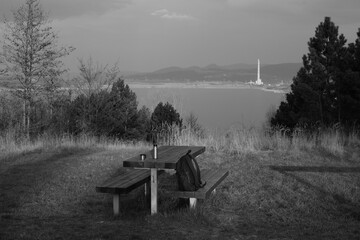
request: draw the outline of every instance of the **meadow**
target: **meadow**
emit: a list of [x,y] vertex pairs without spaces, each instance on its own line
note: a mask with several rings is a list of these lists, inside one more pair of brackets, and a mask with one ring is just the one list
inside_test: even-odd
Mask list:
[[345,135],[334,128],[317,135],[307,135],[300,131],[290,137],[280,130],[271,135],[259,130],[237,128],[222,134],[208,134],[202,137],[196,136],[189,131],[174,135],[166,144],[183,145],[199,145],[206,146],[206,151],[197,158],[201,168],[215,168],[228,169],[231,173],[218,188],[217,193],[197,206],[197,210],[181,209],[177,208],[177,199],[173,199],[162,191],[173,178],[170,173],[161,175],[159,197],[159,213],[152,217],[140,188],[134,191],[122,200],[121,216],[115,218],[112,213],[112,196],[95,192],[95,186],[110,176],[123,171],[121,167],[123,160],[151,148],[150,144],[141,142],[129,143],[96,138],[84,135],[76,138],[69,136],[56,137],[44,135],[32,141],[15,139],[12,133],[4,134],[0,139],[0,239],[360,239],[360,138],[357,132]]

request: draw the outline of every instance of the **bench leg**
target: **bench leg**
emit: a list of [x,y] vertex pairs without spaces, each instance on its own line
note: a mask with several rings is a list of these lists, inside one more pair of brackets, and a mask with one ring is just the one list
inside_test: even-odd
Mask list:
[[144,194],[146,198],[149,196],[150,196],[151,189],[150,188],[150,183],[145,183],[144,190]]
[[114,215],[119,215],[120,199],[120,195],[118,194],[114,194],[113,197],[113,207]]
[[151,215],[153,215],[157,213],[157,202],[158,184],[157,173],[157,169],[155,168],[151,168]]
[[195,198],[189,198],[190,206],[191,209],[195,209],[197,201],[197,199]]
[[150,182],[146,183],[145,182],[144,191],[144,196],[146,207],[150,207],[151,193]]

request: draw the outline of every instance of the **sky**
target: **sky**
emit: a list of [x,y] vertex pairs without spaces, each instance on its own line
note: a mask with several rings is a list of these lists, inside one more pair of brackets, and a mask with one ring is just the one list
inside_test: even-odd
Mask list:
[[[360,27],[360,0],[354,0],[171,0],[41,0],[43,8],[48,13],[54,29],[58,33],[60,45],[76,47],[76,51],[64,59],[65,64],[72,71],[77,69],[79,59],[92,59],[102,65],[117,63],[121,71],[151,71],[170,66],[188,67],[193,66],[205,66],[211,64],[223,65],[241,63],[251,63],[256,64],[258,57],[264,64],[272,64],[292,62],[301,62],[302,56],[308,52],[307,43],[310,37],[314,37],[315,29],[323,20],[325,16],[330,16],[332,21],[339,27],[339,32],[344,34],[349,43],[355,41],[356,33]],[[0,16],[11,16],[11,9],[16,9],[23,0],[0,0]]]

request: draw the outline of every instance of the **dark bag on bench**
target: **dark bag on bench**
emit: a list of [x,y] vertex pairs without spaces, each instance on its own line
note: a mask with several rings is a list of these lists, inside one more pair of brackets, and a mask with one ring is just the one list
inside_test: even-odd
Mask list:
[[206,183],[202,183],[201,179],[201,175],[198,163],[197,162],[190,154],[191,151],[189,149],[188,153],[180,158],[176,165],[176,173],[178,182],[179,190],[182,191],[195,191],[200,188],[206,185],[204,184]]

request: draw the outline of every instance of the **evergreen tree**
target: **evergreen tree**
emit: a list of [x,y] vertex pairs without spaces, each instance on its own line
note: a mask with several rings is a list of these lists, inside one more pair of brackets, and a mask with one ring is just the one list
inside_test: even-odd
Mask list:
[[349,54],[347,63],[350,67],[350,68],[343,77],[343,84],[339,90],[341,94],[341,98],[340,99],[342,107],[342,112],[343,120],[344,124],[351,126],[354,124],[360,125],[360,27],[357,33],[357,38],[354,43],[349,44]]
[[161,101],[155,108],[153,114],[152,112],[151,121],[152,128],[159,129],[160,129],[164,126],[169,126],[176,125],[180,127],[182,126],[182,120],[180,117],[180,115],[173,106],[169,103],[163,104]]
[[182,120],[180,117],[180,115],[173,106],[169,103],[163,104],[161,101],[155,108],[151,116],[151,137],[147,139],[149,140],[162,141],[168,143],[166,144],[171,144],[177,134],[180,134],[182,129]]
[[150,122],[151,117],[151,113],[149,109],[145,106],[143,106],[138,112],[138,127],[137,127],[139,134],[139,138],[142,140],[149,140],[149,134],[151,130],[151,120]]
[[106,104],[106,106],[102,111],[105,117],[106,121],[105,125],[107,126],[109,135],[114,137],[126,139],[137,138],[138,136],[137,125],[138,127],[138,119],[137,102],[136,95],[123,80],[119,78],[117,82],[114,83],[110,92],[110,96],[109,100]]
[[136,95],[120,77],[112,86],[111,91],[103,90],[92,93],[89,96],[84,94],[80,95],[72,102],[71,107],[69,123],[70,132],[75,134],[84,133],[91,134],[97,136],[106,136],[126,140],[141,139],[145,139],[150,125],[150,112],[148,108],[144,107],[137,111],[137,102]]
[[355,43],[351,43],[349,46],[350,52],[353,58],[352,70],[358,72],[360,72],[360,29],[359,27],[357,34],[357,40],[356,38]]
[[338,35],[338,27],[331,21],[330,17],[325,17],[325,20],[316,29],[315,34],[308,43],[309,49],[309,53],[303,56],[303,66],[294,78],[291,87],[291,92],[286,95],[286,102],[282,102],[276,114],[271,121],[271,125],[283,125],[292,128],[298,126],[305,127],[330,125],[336,123],[343,123],[345,118],[343,98],[344,100],[348,93],[344,90],[350,87],[346,84],[350,81],[346,73],[348,72],[350,60],[345,38],[342,34]]

